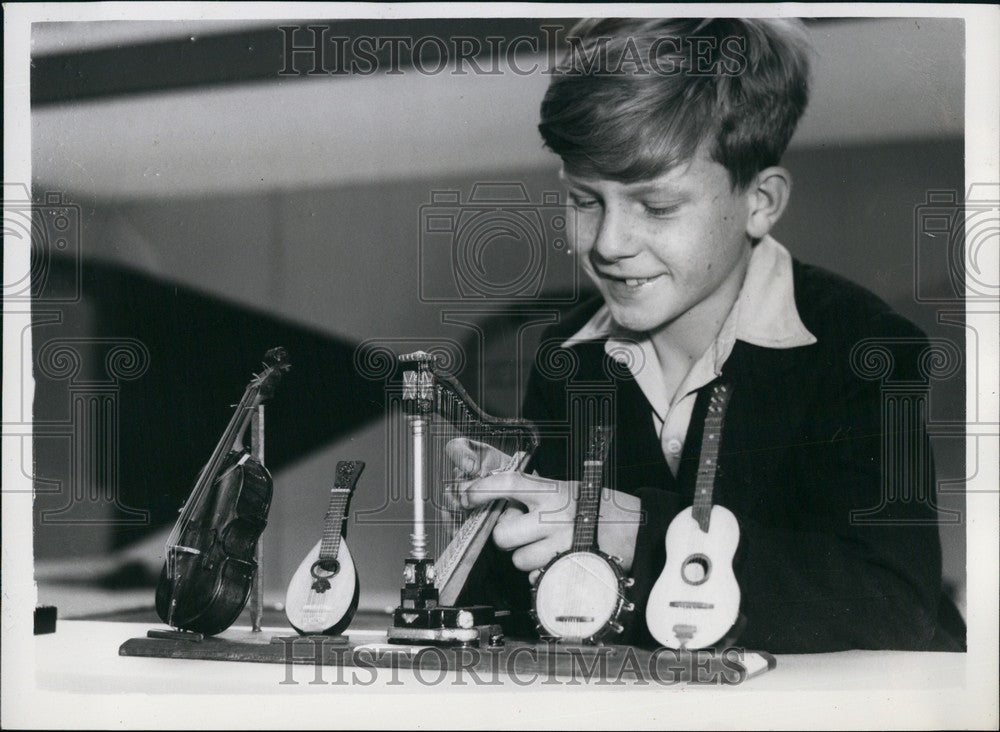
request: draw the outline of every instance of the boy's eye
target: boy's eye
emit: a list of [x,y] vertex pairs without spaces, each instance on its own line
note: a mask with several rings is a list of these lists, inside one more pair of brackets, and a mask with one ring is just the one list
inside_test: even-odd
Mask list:
[[650,215],[656,217],[665,217],[676,213],[679,208],[678,204],[643,203],[644,210]]
[[571,191],[569,194],[570,199],[575,207],[583,209],[589,209],[594,208],[599,205],[599,201],[596,198]]

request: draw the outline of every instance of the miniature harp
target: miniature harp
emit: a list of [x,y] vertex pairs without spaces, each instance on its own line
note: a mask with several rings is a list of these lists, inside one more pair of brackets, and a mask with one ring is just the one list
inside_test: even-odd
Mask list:
[[[433,544],[430,549],[434,558],[434,584],[438,591],[439,603],[444,606],[455,605],[507,501],[497,500],[469,511],[456,509],[446,494],[454,490],[457,480],[465,481],[499,472],[523,469],[539,442],[538,432],[531,423],[521,420],[492,417],[481,410],[455,378],[440,368],[434,355],[419,351],[398,357],[404,367],[402,400],[411,418],[410,447],[423,474],[419,479],[427,488],[427,495],[433,507],[430,521],[416,520],[412,540],[415,556],[426,552],[427,532],[425,524],[430,523]],[[502,459],[494,453],[492,460],[484,462],[482,469],[469,475],[457,469],[447,450],[448,444],[461,438],[486,453],[490,447],[502,453]]]

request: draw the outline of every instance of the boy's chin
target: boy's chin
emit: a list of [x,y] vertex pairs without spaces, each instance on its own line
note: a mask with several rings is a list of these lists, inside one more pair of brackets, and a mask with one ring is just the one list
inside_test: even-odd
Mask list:
[[651,313],[648,309],[624,307],[611,303],[609,307],[612,318],[620,328],[636,333],[645,333],[657,330],[671,320],[671,313]]

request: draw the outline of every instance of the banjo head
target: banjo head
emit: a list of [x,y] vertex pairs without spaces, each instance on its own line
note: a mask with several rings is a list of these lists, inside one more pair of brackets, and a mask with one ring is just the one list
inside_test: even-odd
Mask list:
[[615,620],[622,602],[621,578],[609,562],[599,554],[588,552],[573,552],[555,558],[543,571],[537,581],[534,594],[534,609],[537,620],[546,633],[559,638],[586,639],[601,635]]

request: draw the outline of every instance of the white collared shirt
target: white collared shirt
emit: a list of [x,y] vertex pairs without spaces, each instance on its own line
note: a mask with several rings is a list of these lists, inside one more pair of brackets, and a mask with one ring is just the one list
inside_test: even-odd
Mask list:
[[606,338],[605,353],[627,366],[652,407],[652,418],[667,464],[676,476],[698,390],[718,377],[737,339],[759,346],[780,349],[810,345],[817,341],[801,321],[795,304],[791,256],[785,247],[769,236],[765,236],[753,249],[740,293],[714,341],[691,367],[671,400],[664,382],[661,366],[650,338],[645,334],[634,334],[620,328],[613,320],[607,305],[602,306],[576,334],[562,344],[565,349],[575,343]]

